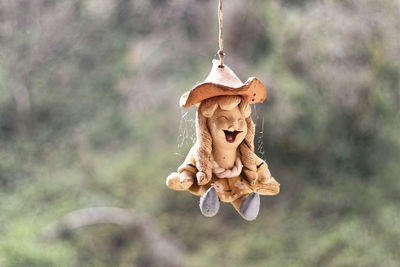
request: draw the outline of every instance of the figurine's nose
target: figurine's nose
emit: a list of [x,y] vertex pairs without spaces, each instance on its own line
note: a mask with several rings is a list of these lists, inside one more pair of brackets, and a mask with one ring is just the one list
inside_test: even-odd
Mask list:
[[238,126],[238,121],[234,120],[231,120],[229,123],[228,131],[229,129],[229,131],[233,131],[237,130]]

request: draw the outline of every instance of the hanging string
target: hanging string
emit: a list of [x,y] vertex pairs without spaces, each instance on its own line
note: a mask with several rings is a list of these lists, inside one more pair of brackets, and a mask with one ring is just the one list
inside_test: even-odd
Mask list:
[[217,53],[218,53],[220,59],[220,63],[219,67],[222,68],[224,67],[224,63],[223,62],[225,54],[223,51],[223,17],[222,4],[222,0],[219,0],[218,12],[219,26],[219,49]]

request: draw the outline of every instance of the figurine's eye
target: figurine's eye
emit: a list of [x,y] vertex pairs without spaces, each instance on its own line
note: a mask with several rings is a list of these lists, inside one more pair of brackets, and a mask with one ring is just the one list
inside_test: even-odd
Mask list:
[[225,116],[221,116],[217,118],[217,120],[222,119],[228,120],[229,119]]

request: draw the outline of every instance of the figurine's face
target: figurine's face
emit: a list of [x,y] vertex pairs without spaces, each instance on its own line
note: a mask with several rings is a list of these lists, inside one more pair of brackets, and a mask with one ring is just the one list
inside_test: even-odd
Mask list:
[[247,133],[247,125],[244,117],[241,113],[238,107],[228,111],[227,110],[223,110],[218,107],[215,111],[212,117],[208,119],[208,127],[210,132],[213,139],[213,144],[219,146],[229,148],[237,148],[241,143],[244,139]]

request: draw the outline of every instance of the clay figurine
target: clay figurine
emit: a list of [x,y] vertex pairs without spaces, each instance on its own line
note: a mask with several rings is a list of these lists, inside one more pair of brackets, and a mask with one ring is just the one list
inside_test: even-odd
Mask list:
[[263,102],[266,97],[266,89],[262,82],[252,76],[244,85],[226,64],[222,68],[217,60],[213,60],[213,67],[205,81],[197,85],[191,90],[183,94],[180,100],[180,107],[187,108],[195,104],[198,108],[196,115],[196,142],[189,152],[183,164],[179,167],[177,172],[172,173],[167,177],[166,184],[171,189],[181,191],[187,190],[193,194],[200,196],[200,209],[203,215],[211,217],[217,214],[221,202],[230,202],[242,217],[248,221],[255,220],[258,214],[260,205],[260,195],[275,195],[279,193],[280,185],[271,175],[267,163],[258,157],[254,152],[254,144],[255,126],[252,120],[250,104]]

